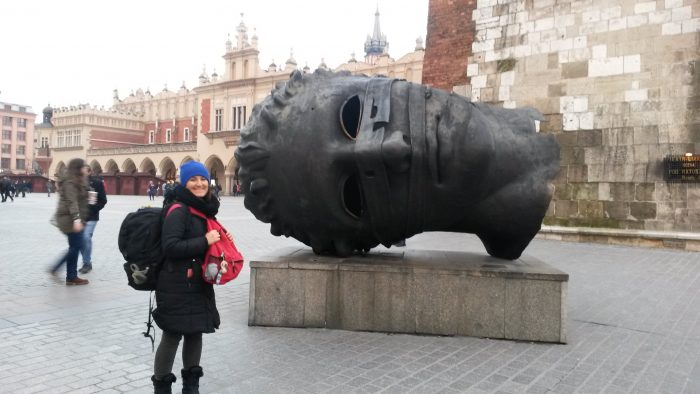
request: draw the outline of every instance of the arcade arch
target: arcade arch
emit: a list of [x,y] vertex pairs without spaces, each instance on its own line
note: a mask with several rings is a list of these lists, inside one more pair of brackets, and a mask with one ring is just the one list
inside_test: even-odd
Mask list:
[[150,158],[146,158],[141,162],[140,167],[140,172],[144,173],[148,173],[153,176],[156,176],[156,168],[153,162]]
[[116,162],[112,159],[111,159],[106,163],[105,170],[106,168],[106,173],[111,174],[115,174],[119,172],[119,168]]
[[63,176],[66,170],[66,166],[64,162],[62,161],[56,165],[56,167],[54,175],[58,177]]
[[181,166],[187,162],[191,161],[195,161],[194,160],[191,156],[187,156],[181,161],[180,166]]
[[91,168],[93,174],[100,174],[103,172],[100,164],[97,160],[93,160],[90,164],[90,168]]
[[172,180],[176,180],[177,172],[177,168],[174,163],[169,157],[165,157],[161,162],[158,167],[160,171],[161,177],[167,181]]
[[136,166],[133,161],[133,160],[129,158],[124,161],[124,162],[122,166],[122,170],[126,173],[131,174],[135,173],[137,170]]
[[209,171],[212,184],[220,185],[223,191],[228,191],[226,179],[225,168],[221,159],[215,155],[211,155],[205,162],[205,166]]

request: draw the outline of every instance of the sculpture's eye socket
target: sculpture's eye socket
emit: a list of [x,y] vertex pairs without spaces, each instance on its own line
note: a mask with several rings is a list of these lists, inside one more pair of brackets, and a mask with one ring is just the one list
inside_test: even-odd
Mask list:
[[354,95],[346,100],[341,107],[340,112],[340,122],[345,135],[352,140],[355,140],[359,132],[362,114],[362,108],[361,101],[358,95]]
[[341,196],[343,206],[348,214],[358,220],[362,215],[362,195],[359,180],[356,174],[354,174],[347,178],[343,184]]

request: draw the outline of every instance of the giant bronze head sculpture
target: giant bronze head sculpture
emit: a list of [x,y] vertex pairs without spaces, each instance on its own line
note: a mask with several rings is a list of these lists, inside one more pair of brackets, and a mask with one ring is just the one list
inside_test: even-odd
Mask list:
[[312,247],[315,253],[346,256],[356,251],[367,251],[381,243],[386,246],[424,231],[474,232],[482,241],[490,255],[515,260],[539,230],[553,191],[551,183],[559,167],[559,148],[553,136],[536,134],[534,120],[540,113],[531,109],[507,109],[471,102],[462,97],[401,80],[318,71],[311,75],[294,71],[287,83],[279,83],[269,97],[255,107],[248,124],[241,132],[241,144],[235,153],[240,166],[239,173],[245,195],[245,205],[259,220],[271,224],[271,234],[290,236]]

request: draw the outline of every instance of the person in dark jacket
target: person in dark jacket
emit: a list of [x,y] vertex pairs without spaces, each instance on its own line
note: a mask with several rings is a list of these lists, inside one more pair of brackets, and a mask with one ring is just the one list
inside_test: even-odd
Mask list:
[[10,179],[6,177],[5,176],[2,182],[3,186],[2,195],[2,202],[5,202],[8,197],[10,198],[13,203],[14,201],[14,196],[13,198],[14,190],[12,183]]
[[202,218],[191,213],[188,209],[193,208],[208,217],[215,217],[219,208],[219,201],[212,194],[209,183],[210,175],[204,166],[198,162],[190,161],[180,166],[180,175],[181,185],[174,187],[175,201],[180,206],[166,207],[167,213],[162,227],[161,242],[165,259],[157,280],[156,293],[157,308],[153,312],[154,321],[163,331],[155,357],[152,380],[155,393],[171,393],[171,385],[176,379],[172,369],[180,340],[184,337],[182,354],[183,362],[182,376],[183,382],[183,394],[198,394],[199,378],[204,375],[200,363],[202,348],[202,333],[212,333],[219,327],[220,319],[216,306],[213,286],[202,279],[201,265],[209,245],[219,241],[221,236],[216,230],[207,232],[206,221]]
[[88,201],[87,174],[84,159],[76,158],[68,162],[67,172],[59,184],[59,199],[54,219],[55,224],[63,233],[67,235],[69,248],[67,252],[63,253],[52,266],[49,271],[52,275],[56,276],[58,270],[65,262],[66,266],[66,285],[84,285],[90,282],[77,276],[77,264],[78,256],[82,247],[84,225],[89,215]]
[[92,270],[92,249],[93,245],[92,238],[95,228],[99,219],[99,212],[106,205],[107,201],[103,180],[98,176],[94,176],[90,167],[86,165],[86,171],[89,177],[89,197],[88,202],[90,210],[83,232],[83,245],[81,250],[83,265],[79,271],[82,275],[88,273]]

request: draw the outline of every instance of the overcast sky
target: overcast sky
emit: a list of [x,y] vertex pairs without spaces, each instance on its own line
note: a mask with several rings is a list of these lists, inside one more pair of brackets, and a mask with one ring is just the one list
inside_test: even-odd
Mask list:
[[112,90],[118,88],[121,99],[138,88],[157,93],[166,86],[171,90],[177,90],[184,81],[188,88],[194,88],[204,64],[210,74],[214,68],[223,75],[225,42],[229,33],[235,46],[236,27],[241,21],[241,12],[251,38],[255,27],[259,38],[260,64],[265,68],[273,59],[278,66],[286,61],[292,49],[299,68],[307,64],[314,70],[323,58],[329,67],[333,68],[347,61],[354,51],[359,61],[364,57],[363,45],[367,35],[372,33],[375,9],[379,7],[382,32],[389,42],[389,54],[396,59],[413,50],[418,36],[425,40],[429,0],[316,0],[294,1],[285,0],[249,1],[214,0],[186,1],[145,0],[99,1],[93,0],[0,0],[0,101],[31,106],[37,115],[49,102],[53,107],[86,104],[111,106]]

